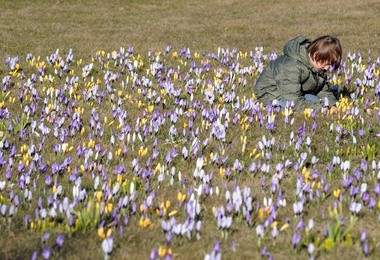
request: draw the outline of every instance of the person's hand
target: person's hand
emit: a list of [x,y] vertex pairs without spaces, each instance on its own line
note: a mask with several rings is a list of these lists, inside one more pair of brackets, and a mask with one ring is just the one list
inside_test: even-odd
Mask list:
[[334,114],[338,112],[338,108],[335,106],[333,106],[329,108],[329,112],[330,114]]

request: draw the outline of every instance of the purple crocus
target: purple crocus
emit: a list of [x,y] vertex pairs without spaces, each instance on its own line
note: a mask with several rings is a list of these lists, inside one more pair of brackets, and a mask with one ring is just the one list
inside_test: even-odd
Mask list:
[[48,246],[46,249],[45,247],[42,251],[42,255],[43,259],[49,259],[51,254],[51,250]]
[[36,260],[38,255],[37,252],[38,251],[34,251],[31,257],[32,260]]
[[365,242],[367,235],[367,233],[365,227],[362,231],[360,239],[361,244],[363,244]]
[[45,232],[43,234],[42,239],[42,243],[44,243],[45,244],[49,237],[49,230],[45,230]]
[[376,183],[378,184],[375,184],[374,188],[374,192],[376,195],[377,197],[380,193],[380,183]]
[[293,248],[297,248],[296,247],[300,241],[301,240],[301,236],[297,233],[294,233],[292,239],[292,244]]
[[4,217],[6,213],[7,209],[7,205],[6,204],[2,204],[0,210],[1,215]]
[[59,250],[59,247],[60,249],[63,244],[65,239],[64,235],[58,235],[56,239],[56,244]]

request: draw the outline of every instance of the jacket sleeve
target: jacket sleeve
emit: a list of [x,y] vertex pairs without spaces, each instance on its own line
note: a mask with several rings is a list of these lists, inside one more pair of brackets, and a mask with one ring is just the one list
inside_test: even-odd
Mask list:
[[300,67],[294,64],[290,64],[287,62],[279,64],[278,63],[277,72],[275,75],[276,84],[280,93],[281,97],[286,100],[290,100],[294,101],[295,107],[297,109],[302,109],[309,108],[320,109],[322,104],[318,101],[310,101],[305,99],[302,94],[301,89],[301,76],[302,72]]
[[326,98],[328,101],[328,106],[334,106],[337,102],[338,101],[333,92],[330,88],[330,85],[327,83],[325,83],[322,89],[317,95],[321,100],[324,100]]

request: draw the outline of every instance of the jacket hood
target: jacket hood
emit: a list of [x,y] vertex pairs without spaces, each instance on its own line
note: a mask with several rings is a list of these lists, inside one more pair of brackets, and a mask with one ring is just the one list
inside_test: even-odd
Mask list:
[[299,36],[291,40],[286,43],[283,50],[284,54],[293,58],[297,60],[302,63],[309,68],[313,67],[311,63],[307,53],[306,48],[311,42],[311,40],[304,36]]

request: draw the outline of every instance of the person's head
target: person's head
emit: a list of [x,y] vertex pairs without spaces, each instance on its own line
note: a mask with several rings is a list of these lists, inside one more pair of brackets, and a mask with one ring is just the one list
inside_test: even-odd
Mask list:
[[311,44],[307,47],[307,51],[312,61],[314,67],[318,70],[327,70],[331,66],[335,71],[339,67],[342,57],[342,48],[340,42],[337,38],[332,36],[326,35],[327,36],[322,36],[318,38],[311,42]]

